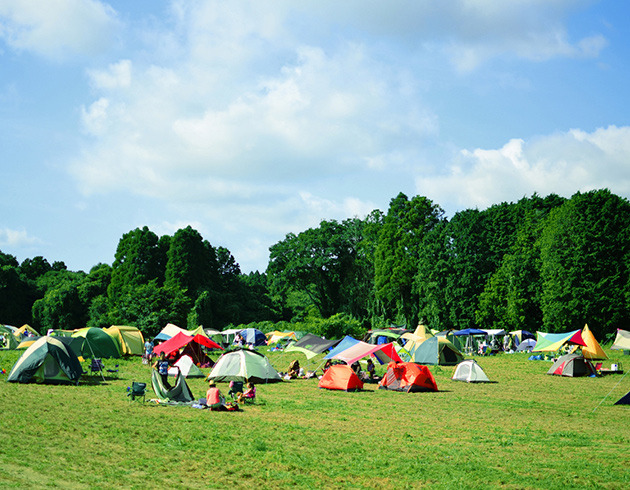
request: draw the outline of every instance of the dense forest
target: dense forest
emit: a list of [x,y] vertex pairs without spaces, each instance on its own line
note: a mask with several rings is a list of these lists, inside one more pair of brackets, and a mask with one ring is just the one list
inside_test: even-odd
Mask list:
[[435,329],[496,328],[554,332],[578,329],[587,323],[596,336],[603,339],[630,325],[630,202],[605,190],[574,194],[569,200],[555,195],[526,197],[515,203],[500,203],[485,210],[465,209],[448,220],[440,206],[423,196],[408,197],[402,193],[391,200],[387,214],[377,209],[364,218],[322,221],[319,226],[294,234],[271,246],[267,271],[244,274],[228,249],[213,246],[191,227],[160,237],[146,227],[128,232],[120,239],[112,264],[97,264],[87,273],[69,271],[63,262],[50,262],[40,256],[19,263],[14,256],[0,252],[0,323],[19,325],[28,323],[41,331],[118,324],[134,325],[151,336],[169,322],[182,326],[221,329],[229,325],[254,324],[264,331],[280,327],[303,329],[332,338],[348,333],[358,335],[370,328],[423,323]]

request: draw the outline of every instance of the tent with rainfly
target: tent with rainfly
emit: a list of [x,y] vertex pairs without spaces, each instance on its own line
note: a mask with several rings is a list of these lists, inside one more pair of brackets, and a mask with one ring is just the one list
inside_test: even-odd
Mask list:
[[256,351],[247,349],[237,349],[225,353],[218,359],[207,378],[209,380],[213,379],[217,382],[224,382],[237,381],[246,382],[250,381],[257,384],[262,383],[280,382],[282,380],[280,376],[270,363],[266,356]]
[[408,392],[438,391],[437,383],[430,370],[425,366],[410,362],[392,362],[388,364],[387,371],[379,383],[379,389],[384,389]]
[[81,349],[81,354],[83,358],[119,358],[121,354],[118,344],[102,329],[93,327],[88,327],[78,330],[73,333],[71,337],[84,339]]
[[430,365],[455,365],[464,360],[464,357],[458,349],[446,337],[438,336],[434,336],[424,341],[412,354],[412,361],[419,364]]
[[82,367],[76,355],[65,345],[60,340],[53,337],[46,336],[40,338],[27,349],[14,365],[7,379],[10,382],[27,383],[31,382],[42,383],[77,383],[82,373]]
[[191,357],[187,355],[182,355],[179,360],[176,361],[173,366],[168,369],[169,376],[177,376],[181,372],[182,375],[187,378],[200,377],[204,377],[203,373],[199,367],[195,365]]
[[465,360],[458,364],[451,379],[455,381],[460,381],[472,383],[491,382],[479,364],[473,359],[468,360]]
[[5,350],[3,349],[9,350],[16,349],[18,345],[18,341],[14,335],[14,330],[11,329],[4,325],[0,325],[0,336],[2,336],[2,339],[0,339],[0,350]]
[[121,355],[142,355],[144,351],[144,339],[141,331],[137,327],[129,326],[114,325],[103,330],[114,339],[119,344]]
[[348,365],[338,364],[328,368],[318,383],[318,387],[323,389],[349,391],[357,391],[362,389],[364,384],[354,371]]
[[575,353],[571,353],[560,357],[550,368],[547,373],[549,375],[556,375],[569,377],[588,376],[595,374],[595,370],[591,362],[580,355]]

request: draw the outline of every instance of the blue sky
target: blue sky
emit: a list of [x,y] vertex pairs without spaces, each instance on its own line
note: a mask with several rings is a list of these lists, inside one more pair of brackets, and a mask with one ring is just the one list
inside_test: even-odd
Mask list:
[[385,211],[398,192],[427,196],[452,215],[460,209],[480,208],[534,194],[569,195],[601,187],[630,198],[630,42],[628,2],[575,0],[344,1],[194,1],[0,0],[0,250],[21,260],[38,255],[65,262],[70,269],[87,271],[99,262],[112,263],[118,241],[125,232],[145,225],[161,236],[191,224],[212,244],[229,248],[245,272],[267,268],[268,248],[287,234],[318,225],[321,220],[363,217],[375,208]]

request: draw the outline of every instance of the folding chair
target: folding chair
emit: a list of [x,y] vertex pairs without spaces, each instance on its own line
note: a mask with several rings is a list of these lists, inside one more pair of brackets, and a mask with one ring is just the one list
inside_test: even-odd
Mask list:
[[102,360],[99,358],[93,358],[90,365],[90,370],[92,374],[96,373],[100,373],[104,370],[104,366]]
[[142,398],[143,404],[145,400],[146,390],[146,383],[137,382],[133,381],[131,387],[127,387],[127,394],[130,403],[138,399]]

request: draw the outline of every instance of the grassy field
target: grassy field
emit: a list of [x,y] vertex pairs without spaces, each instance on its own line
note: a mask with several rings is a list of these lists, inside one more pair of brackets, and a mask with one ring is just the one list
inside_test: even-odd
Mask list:
[[[2,439],[0,447],[0,487],[125,488],[240,488],[256,486],[266,488],[489,488],[630,488],[630,407],[612,404],[630,389],[630,375],[619,384],[622,375],[577,379],[547,376],[549,361],[528,361],[525,353],[477,359],[494,384],[469,384],[450,381],[453,367],[432,367],[440,392],[407,394],[376,389],[376,385],[366,385],[366,390],[358,393],[333,392],[317,389],[317,380],[301,380],[258,386],[257,403],[235,414],[127,401],[126,390],[133,380],[150,382],[150,370],[139,358],[105,362],[108,368],[119,362],[119,375],[104,381],[97,376],[87,375],[78,386],[23,385],[4,382],[7,375],[0,376],[0,396]],[[305,363],[303,355],[268,353],[276,369],[283,371],[295,356]],[[20,353],[0,351],[0,367],[9,371]],[[205,396],[206,383],[200,378],[188,381],[195,397]],[[615,359],[624,361],[618,352],[606,351]]]

